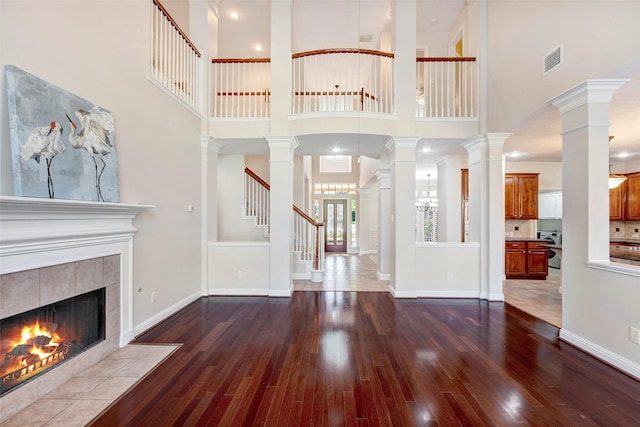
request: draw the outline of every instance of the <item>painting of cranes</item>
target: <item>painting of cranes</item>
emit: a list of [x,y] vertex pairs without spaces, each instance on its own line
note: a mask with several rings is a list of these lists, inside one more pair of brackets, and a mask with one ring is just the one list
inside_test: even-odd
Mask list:
[[11,65],[6,65],[5,70],[9,115],[9,125],[14,185],[14,195],[19,196],[40,197],[107,202],[120,202],[113,113]]

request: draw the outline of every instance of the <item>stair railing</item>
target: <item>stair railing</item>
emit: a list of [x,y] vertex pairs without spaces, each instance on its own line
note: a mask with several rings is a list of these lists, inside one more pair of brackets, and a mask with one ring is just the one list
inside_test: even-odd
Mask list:
[[[294,251],[300,252],[303,260],[313,260],[313,269],[317,271],[324,269],[324,234],[321,228],[325,224],[316,221],[306,214],[297,206],[293,205],[294,215],[294,232],[293,241]],[[268,227],[270,224],[269,211],[270,213],[270,185],[248,167],[245,167],[244,215],[248,217],[255,217],[257,224]]]
[[158,85],[170,93],[195,111],[199,111],[200,95],[198,63],[201,54],[189,38],[179,26],[159,0],[152,0],[153,4],[151,18],[151,63],[150,78]]
[[293,209],[295,213],[294,218],[294,249],[302,254],[302,258],[306,260],[313,260],[313,270],[324,270],[324,244],[320,245],[324,233],[320,232],[325,223],[317,222],[307,215],[300,209],[293,204]]
[[248,217],[255,217],[256,224],[260,226],[264,226],[268,227],[270,224],[270,220],[269,216],[270,212],[270,185],[248,167],[245,167],[244,215]]

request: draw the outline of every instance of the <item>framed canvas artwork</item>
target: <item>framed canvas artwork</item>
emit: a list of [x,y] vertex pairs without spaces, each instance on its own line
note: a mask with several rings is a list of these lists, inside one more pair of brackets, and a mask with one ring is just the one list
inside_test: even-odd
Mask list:
[[8,105],[11,149],[15,196],[21,196],[111,202],[120,202],[113,114],[110,112],[12,65],[6,65],[5,69]]

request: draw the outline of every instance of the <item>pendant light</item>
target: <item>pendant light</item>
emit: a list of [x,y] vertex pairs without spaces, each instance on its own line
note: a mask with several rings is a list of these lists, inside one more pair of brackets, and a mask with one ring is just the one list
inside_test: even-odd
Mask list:
[[[617,188],[620,185],[625,181],[627,180],[627,177],[623,175],[615,174],[611,172],[611,164],[612,166],[611,162],[609,165],[609,169],[608,188],[611,189]],[[609,142],[615,137],[613,136],[609,136]]]

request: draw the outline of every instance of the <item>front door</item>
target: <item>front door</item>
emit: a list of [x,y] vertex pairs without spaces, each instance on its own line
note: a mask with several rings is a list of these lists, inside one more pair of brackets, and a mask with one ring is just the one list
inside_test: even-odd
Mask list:
[[324,200],[323,210],[324,214],[325,230],[325,252],[346,252],[347,248],[346,244],[347,238],[347,200]]

